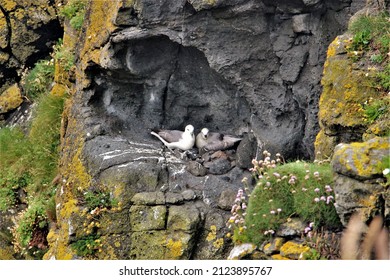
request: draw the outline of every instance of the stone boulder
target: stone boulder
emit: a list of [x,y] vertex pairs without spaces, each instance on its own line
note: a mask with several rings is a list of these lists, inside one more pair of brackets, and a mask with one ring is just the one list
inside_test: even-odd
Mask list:
[[20,106],[22,104],[23,100],[21,93],[21,91],[18,85],[19,84],[14,84],[3,92],[0,96],[0,115],[2,114],[9,113],[9,112],[14,110]]
[[390,211],[389,204],[390,190],[383,174],[385,157],[389,156],[390,145],[389,138],[378,137],[362,143],[341,144],[337,145],[332,160],[332,165],[335,172],[335,181],[334,186],[336,206],[336,210],[344,226],[348,224],[349,219],[353,213],[357,211],[362,213],[363,222],[368,222],[376,215],[381,215],[385,217],[385,222],[388,226],[390,222]]

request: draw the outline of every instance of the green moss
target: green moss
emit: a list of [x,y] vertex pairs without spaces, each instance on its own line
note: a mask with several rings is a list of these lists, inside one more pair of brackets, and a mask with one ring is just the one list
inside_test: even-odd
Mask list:
[[60,15],[61,15],[68,19],[71,26],[76,30],[80,30],[83,24],[85,16],[85,11],[87,3],[87,1],[85,0],[70,0],[67,4],[60,9]]
[[25,80],[24,89],[27,96],[31,99],[36,100],[39,96],[44,94],[48,92],[50,86],[53,81],[54,77],[54,69],[55,71],[54,61],[50,60],[41,60],[36,63],[34,68],[29,72]]
[[251,242],[255,244],[260,244],[269,237],[270,232],[276,232],[280,225],[285,222],[293,215],[298,216],[307,223],[314,222],[316,227],[336,228],[340,226],[340,222],[332,202],[334,201],[334,192],[327,186],[331,184],[333,179],[330,164],[317,164],[302,162],[301,161],[281,165],[266,171],[258,181],[255,188],[250,195],[249,203],[245,220],[246,230],[240,239]]
[[101,238],[95,234],[91,234],[83,237],[71,244],[72,249],[76,250],[77,255],[84,257],[94,257],[100,247],[100,242],[99,238]]

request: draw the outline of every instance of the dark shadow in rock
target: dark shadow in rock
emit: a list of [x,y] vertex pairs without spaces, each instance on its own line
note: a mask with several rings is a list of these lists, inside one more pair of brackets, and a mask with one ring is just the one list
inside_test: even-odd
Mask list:
[[152,128],[178,129],[183,130],[186,124],[194,125],[196,134],[204,127],[214,130],[236,134],[248,129],[249,110],[245,100],[238,95],[235,87],[210,68],[207,60],[202,52],[193,47],[184,47],[170,40],[165,36],[152,36],[143,38],[130,39],[112,46],[108,53],[106,69],[95,66],[89,68],[89,75],[93,77],[92,86],[92,94],[88,103],[106,131],[112,136],[121,135],[131,140],[152,142],[152,138],[149,133]]

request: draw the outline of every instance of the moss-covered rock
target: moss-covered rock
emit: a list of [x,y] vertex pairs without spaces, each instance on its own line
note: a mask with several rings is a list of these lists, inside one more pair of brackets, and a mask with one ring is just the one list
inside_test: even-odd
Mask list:
[[33,1],[27,0],[16,1],[12,0],[2,0],[0,4],[4,9],[6,11],[9,18],[11,33],[10,44],[14,54],[20,62],[26,62],[29,57],[35,53],[42,51],[40,43],[41,44],[45,42],[40,42],[44,37],[40,29],[44,26],[55,24],[56,31],[53,26],[53,32],[61,32],[57,34],[57,38],[62,35],[54,5],[48,5],[48,1],[44,0]]
[[303,253],[308,252],[310,249],[311,248],[302,244],[297,243],[293,241],[287,241],[280,249],[280,255],[285,258],[292,259],[300,259]]
[[332,160],[332,163],[334,171],[343,175],[360,179],[369,179],[381,177],[384,168],[382,163],[385,157],[389,156],[390,146],[390,138],[386,137],[376,137],[366,142],[359,142],[348,144],[340,144],[336,146]]
[[17,108],[22,104],[23,100],[21,93],[21,91],[18,85],[19,84],[14,84],[6,90],[0,95],[0,114],[6,113],[11,111]]
[[194,232],[197,228],[201,219],[200,220],[200,215],[199,211],[195,206],[189,205],[177,205],[169,207],[169,213],[167,223],[167,228],[172,231],[179,230],[187,232]]
[[167,212],[167,208],[164,206],[143,206],[135,205],[130,208],[130,219],[132,227],[132,231],[140,231],[157,230],[161,230],[165,228],[165,224]]
[[3,49],[7,47],[8,46],[9,38],[9,30],[7,21],[6,17],[2,11],[0,9],[0,48]]
[[316,138],[315,145],[316,156],[320,159],[332,157],[334,145],[342,142],[347,143],[355,141],[361,141],[362,137],[368,126],[365,120],[364,110],[362,108],[362,104],[375,97],[377,93],[371,85],[372,73],[368,75],[368,69],[355,67],[354,62],[348,56],[347,49],[352,40],[352,36],[349,33],[338,37],[329,45],[327,53],[327,59],[324,65],[323,77],[321,81],[323,88],[319,104],[319,121],[321,129]]
[[345,226],[347,225],[352,213],[359,212],[363,222],[367,222],[377,215],[384,215],[385,219],[389,219],[390,211],[388,199],[389,195],[389,191],[381,184],[377,182],[364,182],[342,175],[336,175],[334,181],[334,189],[336,196],[335,208],[340,218],[341,223]]
[[281,248],[285,241],[285,239],[281,237],[275,237],[271,242],[264,245],[263,250],[265,254],[270,255],[277,253],[279,253]]

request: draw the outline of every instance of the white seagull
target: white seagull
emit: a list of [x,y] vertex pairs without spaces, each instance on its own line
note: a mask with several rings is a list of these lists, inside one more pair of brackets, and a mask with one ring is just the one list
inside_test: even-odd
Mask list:
[[198,149],[202,149],[207,151],[211,151],[224,150],[229,148],[235,145],[237,142],[242,140],[242,138],[239,138],[234,136],[221,134],[221,133],[214,132],[210,132],[208,128],[203,128],[200,133],[196,136],[196,146]]
[[161,130],[156,133],[156,132],[152,131],[151,134],[157,137],[164,145],[170,149],[179,149],[185,151],[189,150],[193,147],[195,143],[194,128],[192,125],[187,125],[185,128],[184,133],[183,131],[175,130]]

